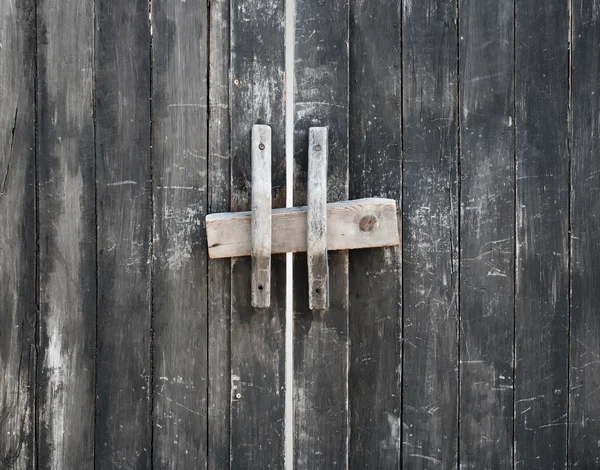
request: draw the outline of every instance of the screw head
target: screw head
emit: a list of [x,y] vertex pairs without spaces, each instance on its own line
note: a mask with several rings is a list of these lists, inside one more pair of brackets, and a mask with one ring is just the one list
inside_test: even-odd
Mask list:
[[318,144],[314,146],[314,150],[318,152],[321,151],[322,148],[321,145]]
[[262,143],[259,144],[259,149],[262,150],[266,149],[265,148],[265,145]]

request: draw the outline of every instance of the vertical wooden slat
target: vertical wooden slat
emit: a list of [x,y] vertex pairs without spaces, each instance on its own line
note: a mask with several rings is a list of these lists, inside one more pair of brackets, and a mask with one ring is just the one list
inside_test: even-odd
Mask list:
[[514,0],[461,0],[459,4],[460,118],[461,221],[460,230],[460,469],[507,468],[512,467],[513,437],[513,383],[514,295],[514,129],[513,61]]
[[30,468],[34,466],[34,426],[35,359],[34,354],[36,314],[36,289],[35,160],[35,2],[5,0],[0,9],[0,273],[0,371],[0,463],[7,468]]
[[515,467],[531,469],[563,469],[566,464],[567,402],[568,394],[567,364],[568,358],[568,134],[569,19],[568,2],[535,0],[516,3],[515,69],[516,130],[516,262],[515,271]]
[[153,383],[154,403],[153,458],[154,468],[206,468],[207,446],[207,257],[204,221],[207,210],[207,122],[208,12],[206,2],[170,0],[153,0],[152,5],[152,96],[153,188],[154,205],[153,258],[154,352]]
[[[231,300],[231,433],[230,462],[232,468],[282,468],[284,463],[285,338],[285,256],[272,256],[271,305],[269,309],[254,309],[251,305],[251,258],[232,259]],[[266,124],[272,128],[272,186],[274,207],[281,207],[285,204],[284,109],[284,0],[249,0],[231,5],[231,72],[230,81],[231,143],[231,207],[232,211],[251,210],[251,129],[254,124]]]
[[[213,470],[220,470],[229,466],[230,458],[229,446],[230,442],[229,430],[230,420],[230,389],[231,385],[230,368],[231,259],[221,259],[209,260],[208,283],[208,467]],[[230,165],[231,161],[230,146],[229,103],[230,25],[229,20],[230,0],[214,0],[210,2],[209,61],[209,130],[208,153],[208,213],[225,212],[230,209]]]
[[94,444],[96,289],[96,242],[93,98],[94,94],[94,1],[41,1],[37,8],[38,46],[38,123],[39,213],[40,364],[39,401],[39,460],[41,468],[94,468]]
[[572,98],[573,128],[571,178],[571,278],[570,363],[569,468],[600,468],[600,453],[598,447],[600,432],[600,309],[598,298],[600,290],[600,200],[598,193],[600,182],[600,63],[599,55],[600,33],[600,3],[583,0],[573,0],[572,5]]
[[96,469],[122,467],[142,469],[150,467],[151,424],[150,393],[151,361],[151,244],[152,219],[150,137],[150,36],[148,2],[144,1],[112,2],[96,0],[96,157],[97,191],[98,280],[96,419]]
[[307,256],[309,308],[313,310],[325,310],[328,306],[328,271],[327,248],[327,171],[328,149],[328,131],[326,127],[315,127],[309,129],[308,156],[309,154],[308,169],[307,210]]
[[[309,306],[307,260],[306,255],[294,255],[294,338],[293,342],[294,426],[294,465],[298,468],[347,468],[348,432],[348,252],[329,252],[329,309],[322,311],[310,311]],[[327,176],[327,202],[348,200],[348,4],[344,0],[309,0],[296,3],[295,24],[294,205],[306,205],[307,192],[309,128],[315,126],[328,127],[329,150]]]
[[457,369],[458,240],[457,173],[457,60],[456,5],[454,0],[434,0],[426,2],[413,2],[405,0],[403,8],[403,138],[404,146],[403,207],[404,361],[403,399],[403,465],[412,469],[429,468],[434,464],[450,468],[457,466],[457,398],[458,394]]
[[[399,468],[401,464],[401,384],[402,362],[402,297],[401,246],[380,249],[354,250],[350,252],[349,286],[351,354],[349,387],[351,418],[350,445],[350,468]],[[401,3],[391,0],[352,0],[350,7],[350,198],[385,197],[396,199],[400,211],[402,205],[402,180],[401,45]]]
[[251,288],[252,305],[257,308],[266,308],[270,307],[271,277],[271,233],[272,229],[271,214],[271,159],[272,147],[271,142],[272,136],[271,127],[264,125],[254,125],[252,129],[251,146],[251,182],[252,186],[251,205],[251,240],[252,246],[251,251],[252,261]]

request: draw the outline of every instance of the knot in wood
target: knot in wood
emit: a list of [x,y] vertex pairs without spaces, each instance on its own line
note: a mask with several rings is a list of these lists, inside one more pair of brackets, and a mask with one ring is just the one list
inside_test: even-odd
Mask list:
[[378,221],[377,217],[373,215],[366,215],[361,218],[359,222],[359,227],[362,232],[369,232],[373,230],[376,226]]

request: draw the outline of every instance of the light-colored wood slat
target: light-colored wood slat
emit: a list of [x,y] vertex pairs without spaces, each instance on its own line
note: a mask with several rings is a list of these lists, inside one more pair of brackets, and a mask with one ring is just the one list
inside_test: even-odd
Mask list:
[[252,198],[251,231],[252,281],[252,306],[256,308],[268,308],[270,304],[271,244],[271,208],[272,204],[271,191],[271,128],[266,125],[254,125],[252,131]]
[[309,147],[307,209],[307,251],[309,294],[309,309],[314,310],[323,310],[328,308],[328,294],[327,290],[328,280],[327,241],[327,176],[328,142],[327,127],[315,127],[309,129]]
[[[396,210],[396,203],[393,199],[375,198],[368,198],[327,204],[327,249],[331,251],[397,245],[399,240]],[[220,258],[247,256],[251,255],[251,212],[210,214],[206,218],[207,237],[210,258]],[[272,211],[272,253],[303,252],[307,250],[307,207],[276,209]]]

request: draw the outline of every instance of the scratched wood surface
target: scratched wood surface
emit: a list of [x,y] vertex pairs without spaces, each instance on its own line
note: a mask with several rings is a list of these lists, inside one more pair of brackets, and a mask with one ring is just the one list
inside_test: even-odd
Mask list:
[[152,371],[151,343],[152,339],[152,204],[150,35],[148,3],[141,0],[119,3],[96,0],[95,67],[97,223],[97,306],[95,458],[95,468],[147,468],[151,465],[152,449],[152,403],[151,399]]
[[39,382],[38,386],[39,458],[41,468],[94,468],[94,431],[96,320],[96,238],[93,98],[94,94],[93,68],[94,52],[94,1],[48,1],[38,6],[37,25],[44,32],[37,37],[38,51],[38,110],[39,272]]
[[[568,248],[569,214],[569,14],[567,2],[534,1],[517,3],[515,22],[515,106],[516,218],[515,289],[514,460],[516,467],[530,469],[563,469],[567,463],[567,432],[569,385],[568,355],[569,347],[569,253]],[[597,453],[600,449],[596,448],[589,451]]]
[[153,348],[152,381],[153,403],[153,468],[202,468],[206,467],[207,431],[207,271],[206,237],[203,222],[207,209],[207,123],[208,9],[204,2],[182,2],[178,0],[155,0],[152,4],[152,110],[153,252]]
[[2,1],[0,12],[0,121],[0,415],[0,466],[6,468],[30,468],[34,467],[35,443],[36,313],[36,256],[35,161],[35,1]]
[[571,187],[571,284],[569,389],[570,393],[569,414],[569,443],[568,452],[570,468],[600,468],[600,453],[597,446],[600,433],[600,395],[600,318],[597,292],[600,292],[600,200],[598,193],[600,182],[600,63],[598,56],[598,46],[600,42],[600,2],[573,1],[572,28],[572,140]]
[[508,468],[512,465],[513,425],[513,351],[514,319],[513,310],[514,268],[514,185],[510,183],[514,174],[514,153],[513,36],[514,32],[513,1],[483,1],[461,0],[460,5],[459,43],[460,65],[460,221],[460,361],[459,368],[460,390],[460,464],[463,469]]
[[[591,469],[600,468],[600,333],[600,196],[600,3],[596,0],[405,0],[207,1],[1,0],[0,13],[0,468],[221,468]],[[205,215],[251,210],[251,128],[262,123],[272,127],[272,207],[283,208],[286,199],[285,108],[294,96],[294,204],[306,204],[309,126],[329,127],[328,202],[374,197],[395,201],[401,246],[329,252],[329,310],[310,311],[306,255],[294,255],[292,389],[285,390],[285,256],[272,255],[270,308],[251,307],[251,265],[249,257],[209,259]],[[285,16],[294,32],[295,71],[285,70]],[[287,73],[294,74],[294,90],[283,89]],[[285,397],[293,402],[293,414],[285,419]],[[294,226],[296,245],[303,232]]]
[[428,2],[412,2],[405,4],[403,19],[403,258],[403,298],[404,340],[402,396],[402,461],[405,468],[424,469],[437,465],[441,468],[457,468],[458,430],[458,261],[458,161],[457,84],[458,76],[456,8],[455,0],[433,0]]
[[[310,310],[307,255],[294,254],[293,314],[294,318],[293,359],[293,418],[294,468],[348,468],[348,452],[348,259],[347,250],[328,253],[329,293],[329,310]],[[348,2],[344,0],[309,0],[295,3],[294,76],[295,80],[294,139],[294,206],[306,205],[307,199],[309,165],[308,161],[309,127],[328,127],[327,202],[348,200],[348,13]]]
[[[401,379],[402,371],[402,252],[400,246],[374,249],[352,250],[349,254],[350,370],[349,380],[350,422],[350,468],[397,468],[401,467],[402,437]],[[350,197],[387,197],[396,201],[400,224],[395,229],[400,231],[402,203],[402,136],[401,33],[402,29],[401,8],[399,2],[388,0],[373,2],[366,0],[353,0],[350,4],[350,86],[349,158]]]

